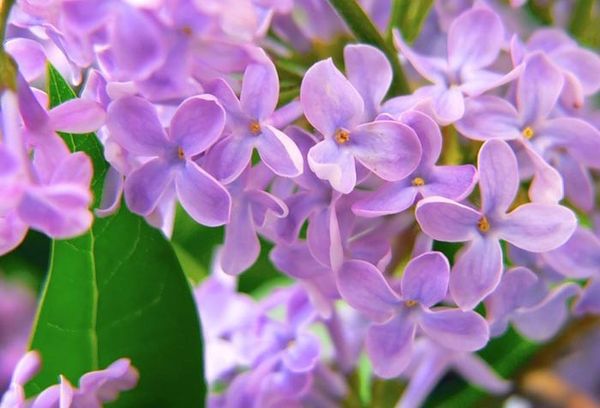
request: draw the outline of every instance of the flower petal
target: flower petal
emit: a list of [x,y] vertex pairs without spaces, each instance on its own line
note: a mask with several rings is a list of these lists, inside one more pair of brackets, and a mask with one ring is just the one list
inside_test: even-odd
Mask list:
[[365,115],[367,120],[373,120],[379,111],[379,106],[386,94],[392,81],[392,70],[389,62],[383,53],[379,49],[369,45],[361,44],[355,45],[347,45],[344,49],[344,58],[346,71],[348,79],[359,93],[365,104]]
[[460,133],[469,138],[475,140],[501,139],[508,140],[518,139],[521,137],[520,124],[517,111],[512,104],[503,99],[496,96],[488,95],[485,95],[466,99],[465,114],[459,121],[455,123],[456,128]]
[[224,184],[228,184],[238,178],[251,161],[255,140],[245,137],[238,137],[231,135],[220,140],[211,147],[205,157],[205,167],[219,180]]
[[402,181],[394,183],[385,183],[382,188],[353,204],[352,211],[357,215],[363,217],[377,217],[385,215],[400,213],[410,207],[414,202],[418,193],[418,189],[412,186],[406,181]]
[[99,129],[104,124],[106,117],[106,113],[100,104],[95,101],[87,99],[72,99],[61,104],[49,111],[50,124],[53,129],[64,132],[80,134],[84,133],[93,132]]
[[169,136],[170,140],[178,146],[182,148],[186,157],[190,158],[206,150],[218,140],[225,126],[225,112],[221,106],[212,95],[201,95],[189,98],[182,102],[177,109],[170,123]]
[[244,200],[233,206],[231,213],[231,218],[225,229],[225,236],[221,259],[221,265],[224,272],[233,275],[237,275],[243,272],[254,264],[260,252],[260,244],[255,229],[250,212],[250,207]]
[[300,175],[303,170],[303,160],[302,155],[299,149],[289,136],[277,129],[269,125],[262,126],[262,132],[259,137],[257,142],[256,147],[264,163],[275,173],[283,177],[295,177]]
[[403,179],[415,170],[419,163],[421,156],[421,145],[415,133],[410,127],[394,121],[375,121],[358,126],[350,135],[350,144],[355,157],[366,167],[385,180],[394,181]]
[[430,307],[440,302],[445,298],[447,293],[450,273],[450,266],[445,256],[440,252],[428,252],[412,259],[407,265],[403,273],[401,282],[402,294],[404,299],[416,301],[426,307]]
[[390,378],[397,377],[408,365],[411,359],[416,328],[415,324],[402,315],[399,315],[389,321],[381,325],[371,325],[367,331],[366,340],[366,350],[373,366],[373,371],[379,376],[385,378]]
[[528,203],[520,206],[506,216],[497,227],[497,233],[499,237],[522,249],[534,252],[545,252],[557,248],[565,243],[572,235],[577,225],[577,219],[573,211],[561,205],[537,203]]
[[276,107],[279,95],[279,79],[274,65],[269,58],[265,56],[259,63],[254,63],[247,66],[244,75],[240,97],[240,102],[242,110],[251,117],[257,121],[261,121],[268,118],[274,111]]
[[432,107],[437,122],[441,125],[449,125],[459,120],[464,116],[465,110],[465,102],[464,97],[460,89],[456,86],[452,86],[447,89],[440,89],[436,96],[434,97]]
[[553,119],[545,122],[543,126],[538,129],[539,135],[551,138],[553,144],[561,147],[565,147],[572,156],[583,165],[595,168],[600,170],[600,156],[596,153],[600,151],[600,131],[589,123],[579,118],[565,117]]
[[445,78],[447,67],[447,63],[442,58],[434,57],[426,57],[414,52],[403,40],[398,30],[394,30],[393,35],[394,43],[396,47],[400,52],[420,75],[431,82],[436,83],[443,83]]
[[578,227],[566,243],[558,248],[544,254],[544,260],[554,269],[567,277],[578,279],[586,278],[594,276],[600,271],[600,239],[590,230]]
[[500,282],[502,271],[502,250],[499,241],[491,237],[486,237],[474,240],[467,246],[458,253],[453,267],[450,279],[450,292],[452,297],[460,308],[464,310],[468,310],[472,309],[482,300],[488,295],[493,292]]
[[471,240],[478,236],[477,228],[477,224],[481,217],[479,212],[471,208],[442,197],[431,197],[420,200],[415,211],[416,218],[422,230],[428,235],[437,240],[448,242],[461,242]]
[[481,193],[482,205],[482,212],[485,214],[501,214],[505,213],[515,199],[518,189],[520,181],[516,156],[510,147],[506,142],[499,140],[488,140],[481,148],[478,155],[479,185]]
[[401,300],[394,292],[385,279],[380,271],[376,267],[365,261],[357,260],[352,260],[344,262],[339,272],[338,279],[338,288],[343,299],[347,301],[352,307],[363,313],[376,322],[384,322],[390,319],[395,313],[395,309]]
[[153,159],[130,173],[126,178],[124,188],[125,199],[128,207],[132,212],[146,216],[150,214],[156,207],[161,197],[170,185],[174,177],[174,173],[171,165],[160,159]]
[[435,196],[439,196],[459,201],[463,199],[472,192],[478,178],[476,168],[472,165],[461,165],[459,166],[435,166],[431,171],[427,180],[425,180],[425,185],[421,187],[420,192],[424,197]]
[[311,169],[320,179],[327,180],[335,190],[345,194],[350,193],[354,188],[356,184],[356,170],[354,158],[349,149],[339,147],[335,141],[331,139],[326,139],[313,146],[309,151],[307,157],[308,162]]
[[474,351],[483,348],[487,343],[489,339],[489,331],[487,323],[480,315],[473,311],[465,311],[454,309],[441,309],[432,311],[424,310],[420,317],[419,325],[430,338],[447,348],[454,350],[467,351]]
[[300,96],[306,118],[317,130],[327,137],[331,136],[340,128],[352,129],[362,116],[364,109],[364,103],[359,93],[335,66],[331,58],[314,64],[305,74],[301,85]]
[[106,125],[107,125],[111,137],[127,150],[135,154],[150,156],[159,156],[164,151],[167,141],[163,128],[158,119],[157,113],[153,105],[145,99],[138,97],[133,96],[120,98],[109,105]]
[[496,59],[499,53],[504,37],[504,29],[501,21],[497,14],[488,8],[481,7],[479,8],[473,8],[463,13],[455,19],[449,28],[448,35],[448,60],[450,69],[457,70],[457,69],[470,70],[486,67],[493,63]]
[[228,191],[211,176],[193,162],[187,161],[184,169],[178,173],[175,182],[178,197],[183,207],[194,220],[203,225],[210,226],[218,226],[228,223],[230,219],[231,209],[231,197]]

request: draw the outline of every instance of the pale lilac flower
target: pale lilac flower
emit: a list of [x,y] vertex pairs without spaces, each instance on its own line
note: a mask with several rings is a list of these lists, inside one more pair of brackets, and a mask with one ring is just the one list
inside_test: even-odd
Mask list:
[[482,204],[481,211],[441,197],[434,197],[423,199],[417,204],[416,217],[423,231],[434,239],[449,242],[470,242],[459,254],[454,265],[450,283],[450,292],[459,306],[464,309],[471,309],[495,289],[500,280],[502,269],[502,250],[499,240],[504,240],[520,248],[534,252],[545,252],[556,248],[565,243],[573,233],[577,224],[576,216],[570,209],[556,204],[528,203],[519,206],[511,212],[507,212],[515,198],[519,185],[519,178],[516,157],[508,145],[501,140],[489,140],[480,149],[478,160],[479,180]]
[[570,117],[552,117],[552,113],[562,90],[564,82],[563,75],[547,57],[538,52],[533,54],[526,59],[526,67],[517,84],[516,106],[501,98],[489,95],[468,99],[465,116],[455,124],[460,133],[472,139],[479,140],[497,139],[517,141],[524,150],[524,157],[532,163],[535,173],[529,193],[532,201],[559,201],[563,195],[562,181],[559,174],[543,158],[553,150],[563,151],[585,166],[596,168],[600,168],[600,157],[594,153],[600,149],[600,131],[581,119]]
[[421,407],[427,397],[442,378],[450,371],[454,371],[471,384],[475,385],[492,394],[503,394],[509,391],[511,384],[497,375],[488,364],[480,357],[474,353],[449,349],[425,337],[417,340],[410,365],[406,371],[406,375],[409,379],[408,385],[403,392],[396,408],[414,408]]
[[279,80],[274,64],[265,56],[261,62],[250,64],[246,69],[239,100],[229,85],[224,80],[218,80],[210,86],[211,92],[215,94],[224,107],[227,113],[226,137],[219,141],[208,153],[208,167],[213,171],[217,178],[227,184],[238,177],[251,160],[252,152],[256,147],[263,163],[279,176],[286,177],[296,177],[303,171],[302,157],[298,148],[290,138],[276,127],[287,124],[290,120],[279,123],[275,110],[279,96]]
[[566,302],[574,296],[580,293],[580,287],[574,283],[565,283],[549,290],[545,287],[546,285],[529,269],[522,267],[516,267],[506,272],[497,288],[485,301],[487,319],[490,324],[490,332],[493,337],[502,335],[507,328],[509,323],[513,324],[516,329],[526,337],[536,341],[546,341],[555,335],[565,323],[569,315]]
[[181,204],[194,220],[209,227],[229,223],[231,208],[231,197],[225,188],[195,162],[194,158],[204,152],[215,143],[221,134],[225,120],[225,113],[214,97],[207,95],[200,95],[185,100],[178,108],[171,121],[168,132],[164,131],[153,105],[140,97],[125,97],[113,102],[109,107],[107,125],[112,138],[131,153],[151,159],[127,175],[124,188],[125,198],[129,208],[134,212],[146,216],[156,209],[162,195],[174,188]]
[[501,20],[491,9],[484,7],[474,7],[464,12],[455,19],[448,30],[447,45],[447,57],[423,56],[416,53],[406,45],[397,30],[394,34],[395,44],[419,74],[434,84],[419,88],[412,95],[393,98],[384,105],[384,112],[398,113],[408,108],[417,106],[429,113],[440,125],[448,125],[460,119],[465,114],[465,96],[476,96],[507,83],[516,78],[523,67],[518,66],[505,75],[487,69],[498,57],[504,37],[504,30]]
[[[389,64],[377,57],[381,52],[369,46],[360,45],[345,47],[345,56],[348,79],[335,67],[331,59],[318,62],[307,71],[301,84],[301,100],[307,120],[323,135],[324,139],[309,150],[308,162],[312,171],[320,178],[329,182],[333,188],[342,193],[347,194],[353,190],[357,182],[357,164],[362,165],[384,180],[395,181],[402,179],[411,173],[417,167],[421,154],[421,146],[413,130],[401,123],[390,120],[373,121],[377,106],[385,94],[391,81],[389,73]],[[375,81],[366,81],[367,78],[378,78],[382,79]]]
[[343,264],[338,277],[338,284],[341,295],[350,305],[371,318],[374,322],[367,331],[366,348],[376,374],[386,378],[398,376],[409,363],[412,354],[414,338],[418,329],[432,339],[451,349],[465,351],[473,351],[483,347],[488,342],[489,330],[483,318],[473,311],[464,311],[453,308],[431,308],[446,298],[450,273],[447,259],[440,252],[428,252],[410,261],[405,270],[399,285],[390,286],[377,268],[364,261],[349,260]]
[[475,167],[471,165],[453,166],[439,166],[435,165],[440,155],[442,147],[442,137],[439,127],[431,118],[417,111],[409,111],[399,116],[399,121],[411,127],[419,138],[423,152],[419,166],[408,176],[401,181],[385,183],[382,187],[353,205],[352,209],[356,215],[367,217],[372,217],[402,212],[411,206],[414,202],[422,197],[440,196],[459,201],[469,195],[476,183],[477,175]]

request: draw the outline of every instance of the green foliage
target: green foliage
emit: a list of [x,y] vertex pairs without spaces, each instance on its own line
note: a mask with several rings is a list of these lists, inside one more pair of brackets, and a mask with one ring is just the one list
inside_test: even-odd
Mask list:
[[[202,358],[202,341],[197,313],[188,282],[180,267],[173,249],[158,230],[151,227],[141,218],[131,213],[123,206],[118,213],[110,217],[96,220],[91,230],[77,238],[52,242],[50,267],[32,337],[31,348],[41,351],[44,369],[28,386],[28,394],[33,394],[56,382],[59,374],[64,374],[73,384],[87,371],[104,368],[118,358],[129,357],[140,372],[140,382],[134,390],[123,394],[114,406],[121,407],[195,407],[203,405],[205,393]],[[93,160],[95,173],[93,187],[98,202],[107,166],[102,155],[101,145],[94,135],[78,135],[62,134],[71,149],[85,151]],[[76,96],[54,67],[49,67],[49,93],[52,107]]]
[[390,20],[388,32],[388,36],[390,35],[393,28],[399,29],[406,41],[412,43],[417,37],[421,30],[421,28],[433,4],[433,0],[421,0],[417,1],[411,0],[393,0]]

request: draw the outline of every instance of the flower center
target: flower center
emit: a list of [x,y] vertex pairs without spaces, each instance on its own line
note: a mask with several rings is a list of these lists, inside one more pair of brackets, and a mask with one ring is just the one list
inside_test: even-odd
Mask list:
[[254,120],[252,120],[249,125],[249,129],[250,131],[253,135],[257,135],[261,133],[261,127],[258,121]]
[[335,139],[338,144],[343,144],[347,143],[350,139],[350,133],[348,130],[344,129],[338,129],[334,135]]
[[412,181],[412,185],[418,187],[425,185],[425,181],[423,178],[419,177],[415,177]]
[[183,26],[181,30],[182,30],[183,34],[188,37],[191,37],[193,33],[193,29],[190,26],[186,25],[184,26]]
[[488,219],[484,216],[480,218],[480,219],[478,222],[478,227],[481,232],[488,232],[490,228],[490,225]]
[[411,308],[417,305],[418,302],[414,300],[407,300],[406,302],[405,300],[405,305],[409,308]]
[[179,160],[183,160],[185,159],[185,155],[184,151],[182,147],[178,147],[177,150],[177,155]]
[[534,131],[531,127],[527,126],[522,130],[522,134],[526,139],[530,139],[534,136],[535,132]]

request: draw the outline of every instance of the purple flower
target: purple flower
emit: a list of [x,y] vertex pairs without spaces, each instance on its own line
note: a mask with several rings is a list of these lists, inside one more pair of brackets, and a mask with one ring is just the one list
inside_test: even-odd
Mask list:
[[480,140],[497,139],[517,141],[524,149],[525,157],[533,166],[535,174],[529,193],[532,201],[559,201],[563,195],[562,182],[559,174],[543,158],[553,151],[560,149],[586,167],[600,168],[600,158],[595,152],[600,150],[600,132],[591,125],[581,119],[570,117],[553,117],[552,113],[562,90],[564,82],[563,75],[547,57],[537,51],[526,59],[526,66],[517,84],[516,107],[504,99],[494,96],[481,96],[467,100],[465,116],[455,125],[460,132],[471,139]]
[[502,335],[511,321],[517,330],[525,336],[533,340],[540,341],[548,340],[558,332],[569,316],[566,303],[570,298],[580,293],[580,287],[574,283],[564,283],[548,291],[535,274],[525,267],[516,267],[506,272],[497,288],[485,301],[487,316],[490,326],[491,336]]
[[577,219],[574,213],[567,208],[556,204],[534,203],[524,204],[507,213],[516,195],[519,185],[518,169],[515,155],[505,142],[498,140],[490,140],[483,145],[479,153],[478,162],[482,206],[480,211],[441,197],[433,197],[421,200],[417,205],[416,218],[424,232],[437,240],[449,242],[470,242],[461,252],[454,265],[450,283],[450,291],[457,304],[463,309],[471,309],[495,289],[500,280],[502,269],[502,250],[500,244],[501,239],[523,249],[534,252],[542,252],[554,249],[565,243],[574,231],[577,224]]
[[434,84],[419,88],[413,95],[399,97],[388,101],[384,107],[385,112],[398,113],[410,107],[419,106],[432,116],[440,125],[447,125],[460,119],[465,112],[465,96],[476,96],[511,81],[517,77],[522,67],[518,66],[507,74],[500,74],[486,69],[496,60],[501,48],[504,37],[504,30],[500,18],[490,9],[483,7],[474,7],[458,16],[449,27],[447,41],[447,58],[420,55],[411,50],[403,41],[398,32],[393,33],[396,45],[418,73]]
[[338,284],[341,295],[350,305],[371,318],[374,322],[368,330],[366,340],[366,350],[372,362],[375,373],[386,378],[398,376],[409,363],[412,354],[415,335],[418,329],[427,336],[453,350],[473,351],[483,347],[488,342],[489,330],[483,318],[473,311],[463,311],[451,308],[431,308],[446,297],[450,272],[448,261],[440,252],[428,252],[411,260],[404,271],[400,283],[392,288],[377,269],[367,262],[354,260],[345,262],[339,273]]
[[[378,50],[369,46],[359,45],[345,47],[345,56],[348,79],[335,67],[331,59],[318,62],[307,71],[301,85],[301,100],[307,120],[323,135],[324,139],[311,148],[308,154],[308,162],[312,171],[320,178],[328,181],[335,190],[345,194],[353,190],[357,182],[356,161],[384,180],[395,181],[405,178],[417,167],[421,154],[421,147],[414,131],[404,124],[390,120],[385,120],[370,122],[378,104],[385,94],[391,80],[389,73],[389,65]],[[378,78],[374,81],[366,80],[368,78]]]
[[210,91],[217,96],[227,112],[226,137],[219,141],[208,153],[208,165],[220,180],[227,184],[237,178],[250,162],[253,149],[257,149],[263,163],[279,176],[286,177],[297,177],[303,170],[302,157],[298,148],[290,138],[275,127],[292,121],[288,119],[280,123],[273,123],[278,122],[275,110],[279,95],[279,79],[273,63],[265,55],[259,63],[252,63],[246,69],[239,100],[229,85],[224,80],[218,80],[210,86]]
[[109,106],[107,124],[111,136],[128,151],[139,156],[148,157],[147,161],[127,175],[124,188],[126,202],[133,212],[146,216],[156,209],[161,197],[174,189],[181,204],[194,220],[204,225],[215,226],[229,222],[231,210],[231,198],[226,189],[193,160],[215,143],[221,134],[225,120],[225,113],[215,98],[209,95],[200,95],[185,100],[177,109],[171,120],[168,132],[164,131],[153,105],[140,97],[125,97],[115,101]]
[[408,111],[400,116],[399,121],[411,127],[419,138],[423,151],[420,164],[409,176],[398,182],[387,182],[379,189],[365,198],[359,200],[352,208],[355,214],[365,217],[373,217],[401,212],[410,207],[419,197],[440,196],[459,201],[466,197],[472,190],[476,182],[477,175],[475,167],[471,165],[453,166],[436,166],[442,147],[442,137],[439,128],[435,122],[427,116],[417,111]]

